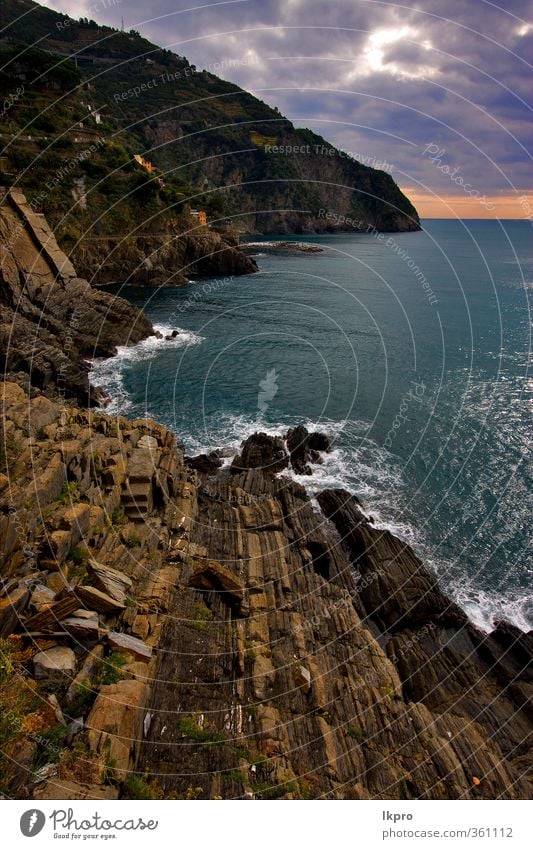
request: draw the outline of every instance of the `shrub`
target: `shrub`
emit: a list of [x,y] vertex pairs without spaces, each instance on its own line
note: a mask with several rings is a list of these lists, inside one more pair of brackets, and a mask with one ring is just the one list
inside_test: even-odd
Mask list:
[[133,533],[124,539],[124,545],[129,549],[135,548],[141,546],[141,540],[138,534]]
[[205,630],[207,623],[211,621],[213,617],[212,612],[204,605],[199,605],[196,609],[195,616],[195,620],[189,623],[192,628],[199,631]]
[[152,800],[160,798],[161,794],[158,788],[147,782],[139,776],[131,774],[125,781],[122,786],[122,798],[136,800]]
[[70,717],[75,718],[86,713],[89,706],[94,699],[96,694],[94,686],[91,681],[83,681],[76,685],[75,694],[68,708],[65,712]]
[[111,515],[111,522],[113,526],[117,526],[121,525],[125,523],[125,516],[123,507],[120,505],[114,509]]
[[83,545],[78,545],[73,548],[69,551],[68,559],[72,561],[75,566],[84,566],[87,562],[91,556],[91,553],[87,547]]
[[193,717],[182,717],[177,722],[178,729],[183,735],[192,740],[201,744],[214,745],[223,743],[227,740],[224,735],[213,729],[199,727],[196,721]]
[[70,504],[72,501],[76,501],[79,499],[79,495],[78,486],[76,482],[65,482],[57,499],[58,502],[64,505]]
[[103,685],[119,683],[118,682],[124,679],[124,673],[122,672],[122,668],[129,660],[121,653],[117,651],[113,651],[107,658],[103,659],[99,674],[99,683]]
[[360,727],[351,726],[346,731],[347,735],[358,742],[363,742],[366,737],[366,732]]
[[34,737],[37,747],[33,762],[33,768],[38,769],[48,763],[57,763],[63,750],[68,731],[67,727],[61,723],[57,723],[51,729],[41,732]]

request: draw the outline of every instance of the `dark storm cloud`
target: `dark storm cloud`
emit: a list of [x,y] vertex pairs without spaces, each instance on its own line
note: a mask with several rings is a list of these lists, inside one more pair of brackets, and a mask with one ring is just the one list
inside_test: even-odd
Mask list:
[[249,0],[195,6],[190,0],[129,0],[111,5],[103,0],[48,0],[48,5],[76,16],[88,14],[102,21],[137,29],[156,43],[170,47],[200,67],[214,68],[217,63],[236,63],[220,73],[277,107],[299,126],[308,126],[344,149],[393,163],[394,175],[401,185],[421,184],[442,193],[454,191],[448,175],[423,152],[429,144],[439,145],[442,161],[455,168],[484,193],[520,191],[530,188],[529,158],[523,148],[531,150],[531,127],[527,105],[529,68],[526,59],[532,55],[533,27],[526,27],[532,11],[527,0],[507,0],[504,9],[483,0],[448,0],[423,0],[402,5],[369,0]]

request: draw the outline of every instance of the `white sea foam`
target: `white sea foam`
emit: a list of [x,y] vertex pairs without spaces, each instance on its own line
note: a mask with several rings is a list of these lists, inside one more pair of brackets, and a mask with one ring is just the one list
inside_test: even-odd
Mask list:
[[[89,377],[91,384],[104,390],[111,400],[105,407],[106,412],[113,414],[125,414],[132,406],[132,402],[124,386],[124,374],[135,363],[152,359],[162,350],[176,349],[198,344],[204,341],[202,337],[188,330],[163,324],[155,324],[154,328],[163,338],[153,335],[132,346],[118,346],[115,357],[93,360]],[[164,338],[171,335],[174,330],[178,330],[178,335],[173,338]]]

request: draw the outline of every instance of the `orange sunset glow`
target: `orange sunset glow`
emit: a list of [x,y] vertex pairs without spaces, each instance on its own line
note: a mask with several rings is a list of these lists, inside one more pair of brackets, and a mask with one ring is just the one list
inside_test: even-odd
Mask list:
[[421,192],[405,186],[404,190],[417,209],[421,218],[496,219],[518,219],[533,220],[533,192],[525,193],[486,195],[482,198],[473,198],[463,195],[449,194],[435,195]]

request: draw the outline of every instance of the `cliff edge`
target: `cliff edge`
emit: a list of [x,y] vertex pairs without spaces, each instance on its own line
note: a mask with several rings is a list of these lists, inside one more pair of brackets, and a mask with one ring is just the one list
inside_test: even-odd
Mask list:
[[117,345],[133,345],[154,332],[151,322],[145,315],[123,299],[91,288],[88,281],[78,276],[70,261],[60,249],[44,216],[34,212],[22,192],[10,191],[3,196],[0,208],[0,304],[2,311],[0,326],[0,366],[4,376],[17,375],[28,386],[36,387],[52,397],[59,395],[84,405],[102,400],[102,393],[90,387],[88,377],[90,358],[113,356]]
[[1,390],[5,429],[0,488],[2,702],[2,793],[31,799],[138,798],[529,799],[530,795],[531,671],[531,637],[504,623],[489,635],[476,630],[407,545],[389,533],[376,530],[362,512],[356,498],[339,489],[322,492],[319,511],[299,484],[282,475],[289,461],[276,440],[269,455],[269,436],[253,436],[229,469],[219,469],[216,457],[185,461],[172,433],[149,419],[132,421],[59,405],[39,394],[30,399],[18,385],[6,383]]

